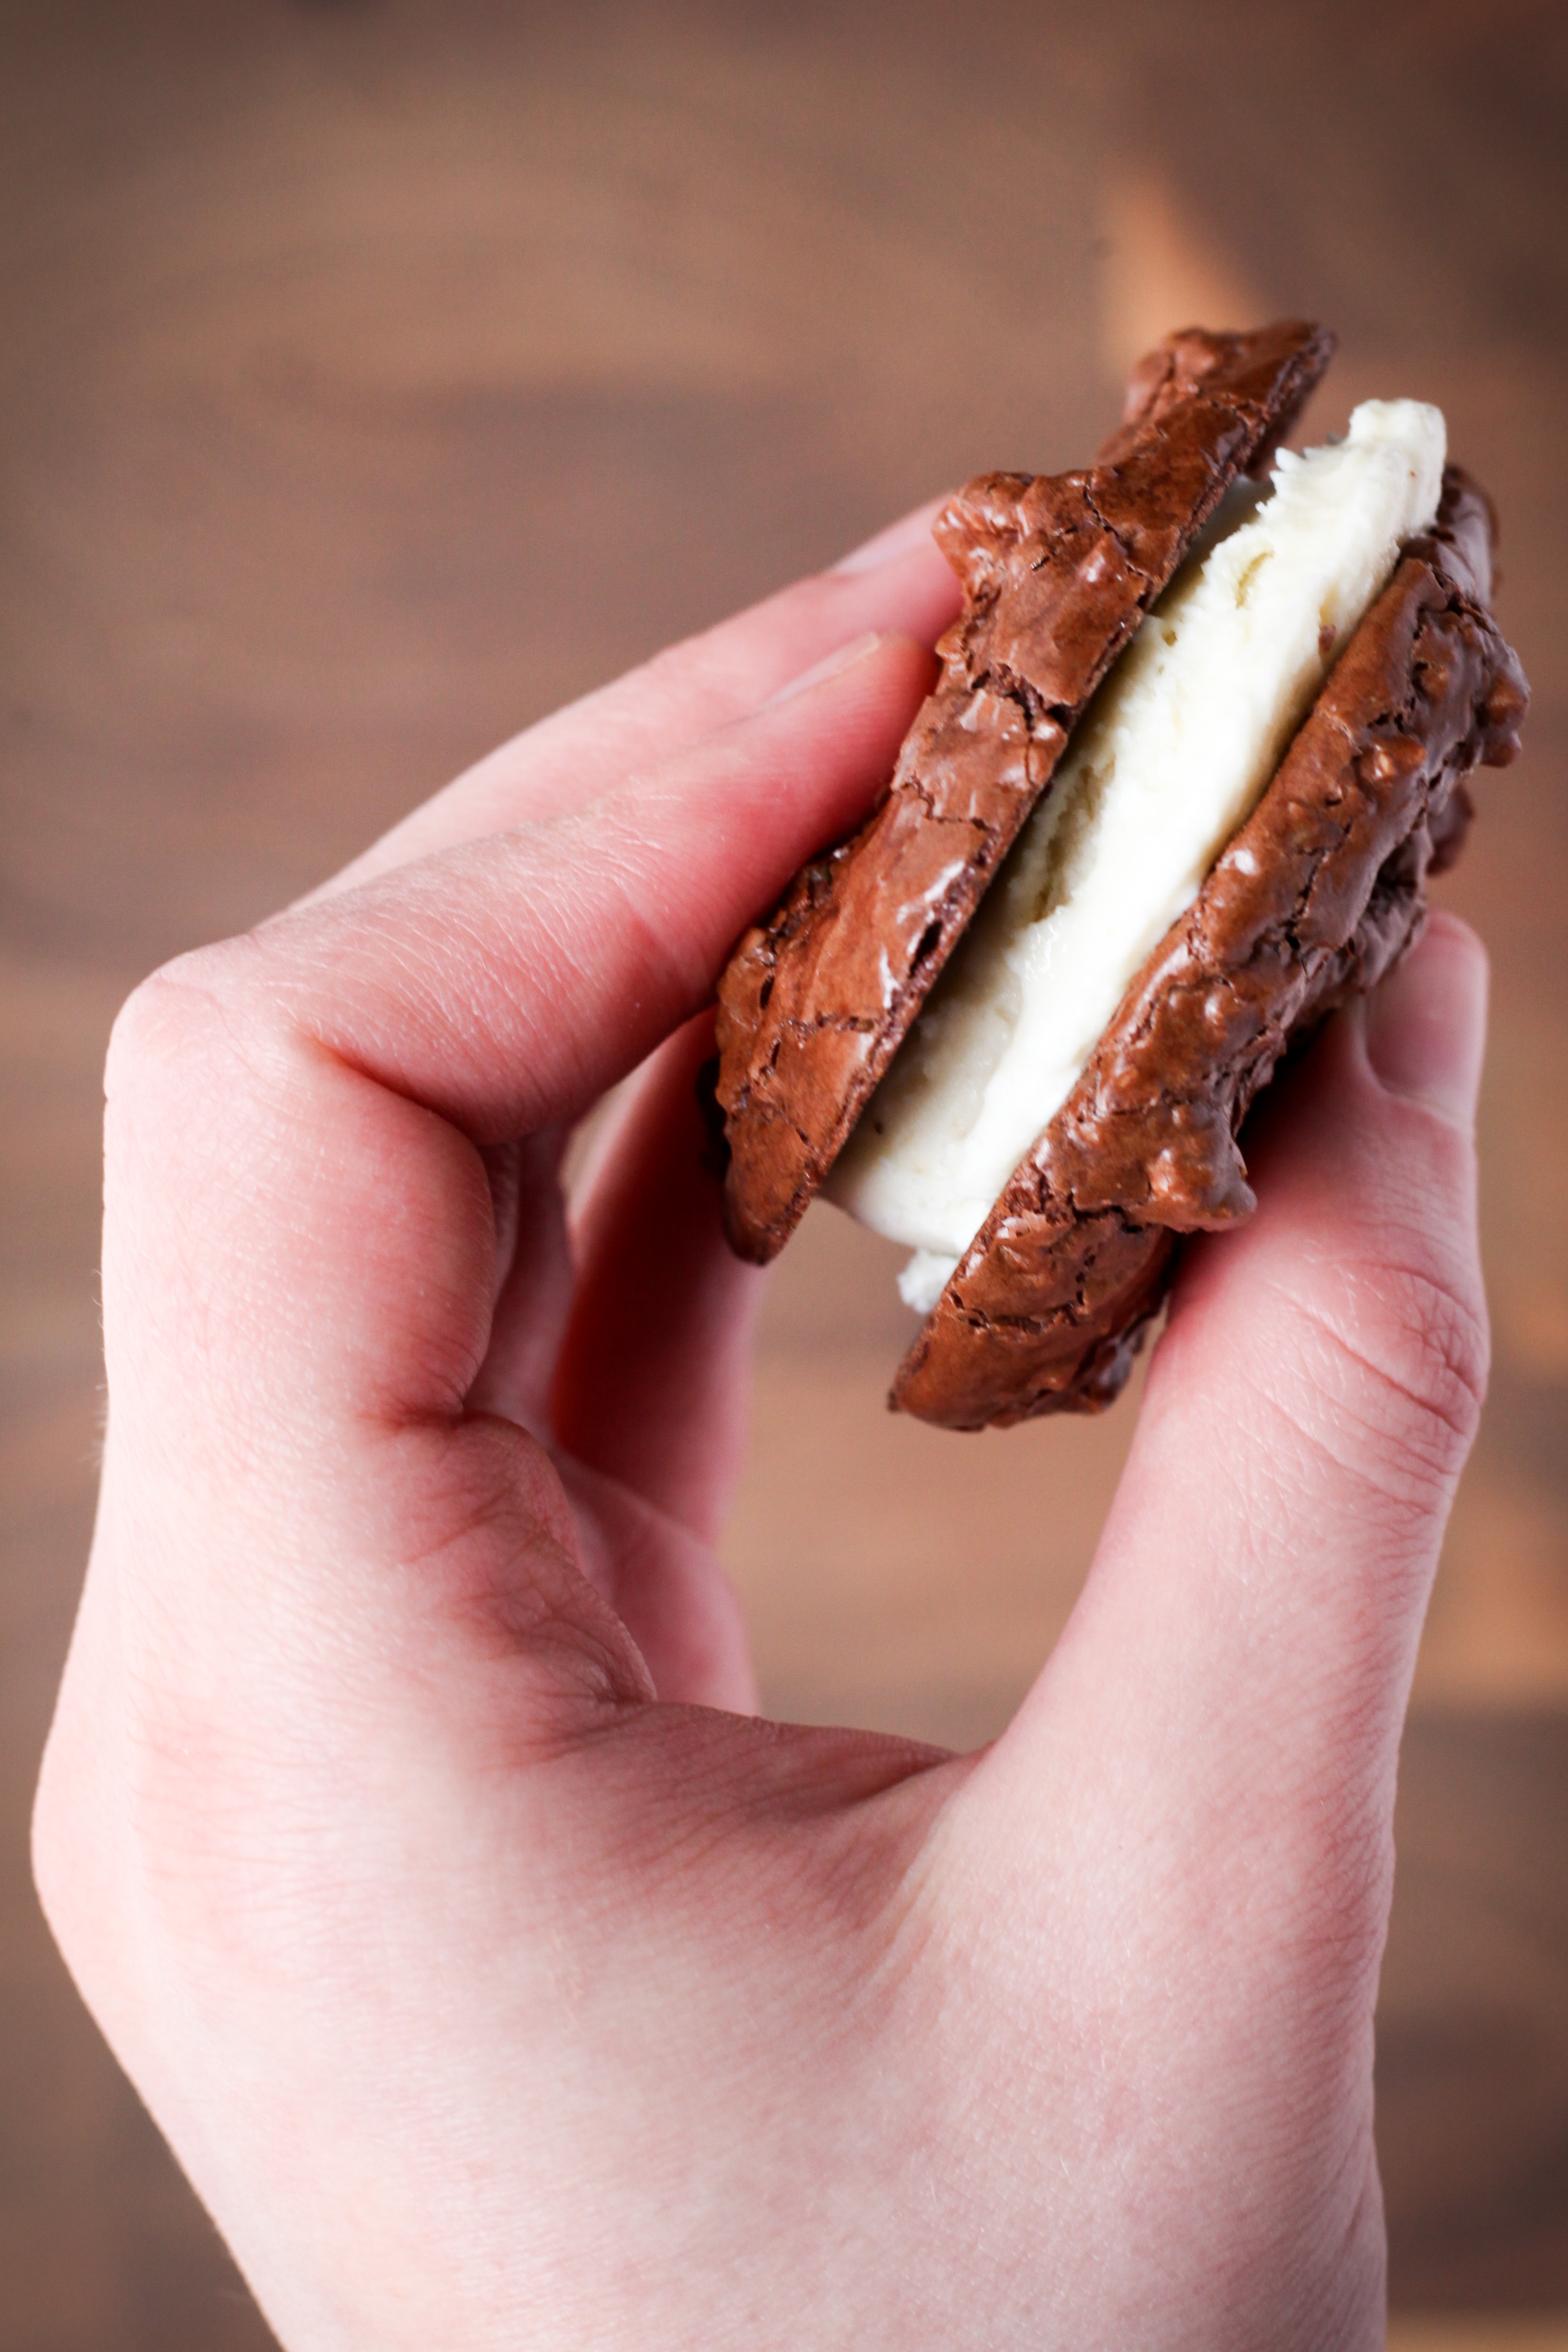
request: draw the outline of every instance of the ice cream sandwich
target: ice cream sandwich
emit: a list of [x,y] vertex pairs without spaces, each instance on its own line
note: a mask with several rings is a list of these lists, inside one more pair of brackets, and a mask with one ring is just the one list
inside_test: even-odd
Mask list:
[[817,1191],[911,1251],[900,1288],[927,1318],[898,1373],[890,1402],[935,1423],[967,1429],[1110,1402],[1169,1286],[1182,1236],[1234,1223],[1253,1208],[1237,1130],[1286,1050],[1350,993],[1374,985],[1419,931],[1427,876],[1456,855],[1469,809],[1464,776],[1514,756],[1528,689],[1490,613],[1494,520],[1487,499],[1448,463],[1441,413],[1416,400],[1364,403],[1343,437],[1300,455],[1281,446],[1333,352],[1322,329],[1293,321],[1249,333],[1175,335],[1134,372],[1123,425],[1085,472],[982,477],[946,505],[935,531],[965,591],[964,613],[941,643],[942,676],[907,737],[887,793],[862,830],[805,867],[775,911],[743,938],[721,982],[716,1092],[727,1144],[727,1226],[743,1256],[771,1258]]

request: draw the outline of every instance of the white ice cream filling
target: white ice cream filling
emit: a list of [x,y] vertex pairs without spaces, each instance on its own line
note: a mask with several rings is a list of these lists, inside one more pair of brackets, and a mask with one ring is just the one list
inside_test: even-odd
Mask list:
[[1068,1096],[1145,958],[1194,898],[1222,849],[1252,810],[1344,643],[1392,572],[1401,542],[1434,520],[1446,452],[1445,421],[1437,407],[1407,400],[1360,404],[1343,440],[1276,459],[1271,491],[1239,485],[1124,653],[1079,724],[1049,794],[1029,821],[859,1122],[824,1191],[867,1227],[915,1249],[899,1282],[907,1304],[928,1312],[1014,1170]]

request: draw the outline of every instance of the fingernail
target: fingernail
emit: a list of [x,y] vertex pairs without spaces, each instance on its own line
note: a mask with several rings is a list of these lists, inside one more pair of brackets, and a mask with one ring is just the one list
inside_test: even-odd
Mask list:
[[1472,1130],[1485,1046],[1487,996],[1486,954],[1473,932],[1451,916],[1434,914],[1418,945],[1366,1000],[1364,1030],[1367,1055],[1375,1073],[1390,1092],[1422,1104],[1466,1132]]
[[839,560],[831,569],[836,574],[854,574],[876,569],[919,547],[930,545],[932,521],[945,500],[938,497],[885,528]]
[[871,654],[883,641],[876,632],[866,632],[830,654],[774,692],[758,709],[765,710],[787,701],[850,668]]

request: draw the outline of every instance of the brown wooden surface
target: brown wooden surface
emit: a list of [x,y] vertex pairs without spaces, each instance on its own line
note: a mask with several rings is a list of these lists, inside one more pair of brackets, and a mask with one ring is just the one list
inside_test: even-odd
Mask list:
[[[24,1856],[26,1801],[89,1531],[96,1413],[97,1078],[108,1020],[138,973],[180,947],[244,924],[316,877],[492,740],[670,637],[848,544],[902,507],[979,467],[1072,463],[1101,437],[1124,360],[1169,324],[1307,309],[1338,325],[1345,345],[1314,427],[1369,392],[1435,397],[1505,514],[1503,610],[1538,693],[1527,761],[1484,785],[1484,821],[1446,897],[1485,926],[1497,957],[1496,1040],[1482,1134],[1498,1379],[1443,1568],[1406,1758],[1399,1894],[1383,2007],[1381,2136],[1408,2352],[1568,2345],[1568,1280],[1563,640],[1568,39],[1561,10],[1528,5],[1238,7],[875,5],[325,5],[61,2],[0,10],[0,672],[6,814],[0,846],[2,1582],[0,1586],[0,2352],[235,2352],[268,2339],[153,2133],[79,2011],[32,1906]],[[1130,1427],[1130,1405],[1106,1422],[967,1441],[888,1419],[880,1397],[904,1329],[882,1248],[818,1209],[776,1277],[759,1370],[754,1450],[728,1550],[753,1615],[769,1706],[975,1741],[1004,1720],[1070,1608]]]

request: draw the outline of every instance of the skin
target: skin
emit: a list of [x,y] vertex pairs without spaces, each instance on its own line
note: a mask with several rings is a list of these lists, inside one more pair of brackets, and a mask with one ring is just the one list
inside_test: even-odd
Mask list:
[[[716,976],[735,936],[801,861],[867,809],[925,688],[954,592],[918,516],[842,570],[802,583],[523,736],[440,795],[326,889],[250,936],[177,960],[131,997],[109,1056],[104,1319],[111,1403],[98,1536],[37,1806],[38,1885],[81,1990],[293,2351],[684,2348],[1368,2348],[1383,2342],[1385,2242],[1372,2137],[1372,2014],[1390,1898],[1396,1758],[1424,1604],[1486,1376],[1469,1129],[1484,1031],[1484,962],[1472,936],[1441,916],[1372,1005],[1336,1018],[1249,1139],[1259,1213],[1240,1233],[1192,1249],[1150,1375],[1133,1455],[1073,1620],[1007,1734],[976,1757],[758,1719],[740,1615],[712,1552],[743,1438],[746,1347],[759,1278],[723,1248],[716,1189],[696,1171],[691,1085]],[[590,1168],[569,1236],[555,1174],[560,1138],[608,1086],[642,1066]],[[956,1477],[1003,1439],[952,1440]]]

